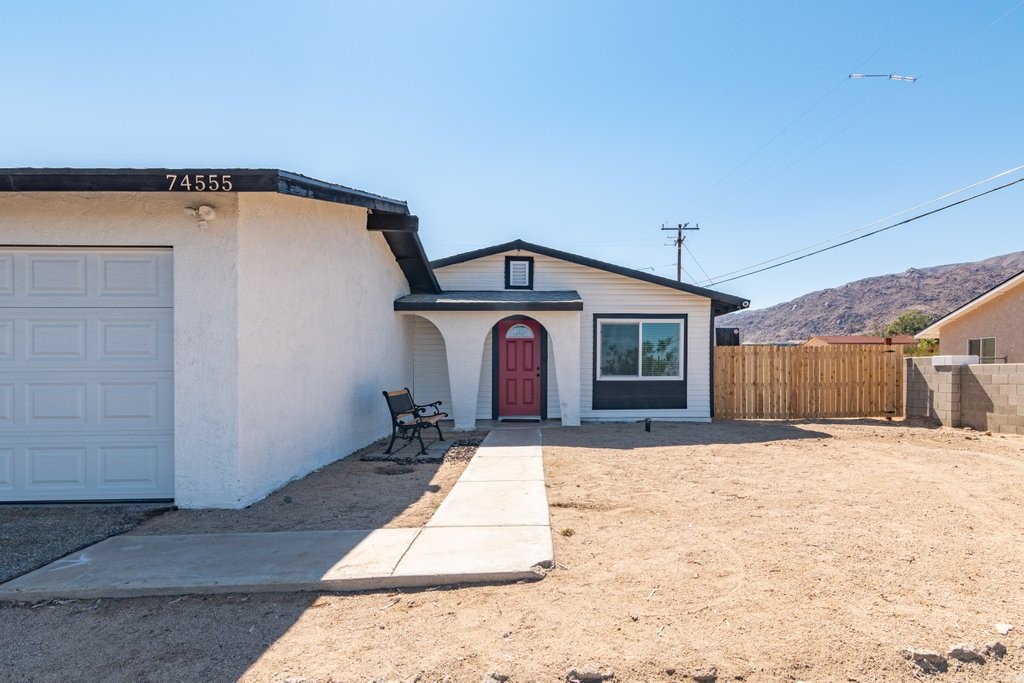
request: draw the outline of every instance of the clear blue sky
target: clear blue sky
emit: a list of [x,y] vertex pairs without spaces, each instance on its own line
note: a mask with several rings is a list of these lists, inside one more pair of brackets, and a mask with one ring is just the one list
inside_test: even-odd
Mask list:
[[[4,105],[0,110],[0,166],[277,167],[403,199],[421,218],[421,236],[432,258],[519,238],[674,277],[674,252],[658,228],[685,220],[702,225],[686,242],[707,273],[716,276],[839,234],[1024,163],[1024,0],[941,2],[374,2],[9,3],[0,22]],[[1020,251],[1024,183],[955,209],[795,264],[717,287],[752,299],[755,308],[861,277]],[[853,71],[917,75],[916,84],[878,79],[844,80]],[[689,254],[683,255],[690,282],[706,278]]]

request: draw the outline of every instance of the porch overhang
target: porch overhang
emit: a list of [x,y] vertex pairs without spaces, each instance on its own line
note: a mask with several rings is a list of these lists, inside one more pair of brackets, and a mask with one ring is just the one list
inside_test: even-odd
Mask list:
[[583,311],[583,301],[578,291],[510,291],[506,290],[488,291],[473,290],[475,291],[450,291],[437,294],[423,293],[412,293],[394,301],[394,311]]

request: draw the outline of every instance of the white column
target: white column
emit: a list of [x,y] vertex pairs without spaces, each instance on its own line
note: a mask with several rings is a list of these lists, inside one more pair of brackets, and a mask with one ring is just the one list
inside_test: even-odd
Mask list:
[[418,314],[431,321],[439,330],[444,340],[448,367],[453,416],[456,431],[475,430],[477,402],[479,390],[482,356],[487,334],[494,322],[494,314],[469,312],[418,312]]
[[550,339],[554,356],[554,365],[557,382],[562,426],[579,426],[581,417],[581,366],[580,355],[581,333],[581,314],[575,310],[570,312],[537,312],[532,315],[545,327]]

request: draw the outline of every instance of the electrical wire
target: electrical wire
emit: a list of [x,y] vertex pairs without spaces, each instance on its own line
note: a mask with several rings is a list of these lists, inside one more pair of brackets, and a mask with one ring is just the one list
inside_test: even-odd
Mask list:
[[746,277],[769,270],[831,250],[903,225],[913,222],[984,196],[1012,186],[1024,181],[1024,177],[971,196],[904,220],[824,248],[778,263],[747,273],[730,278],[714,281],[711,285],[716,285]]
[[[850,78],[844,77],[799,114],[780,129],[765,142],[704,191],[684,205],[680,211],[682,213],[705,197],[741,168],[754,158],[841,87]],[[854,67],[853,71],[856,71],[876,55],[913,21],[917,13],[913,13],[872,52]],[[778,162],[771,162],[770,166]]]
[[[708,210],[712,213],[701,216],[702,220],[706,220],[710,216],[719,214],[737,204],[756,191],[827,145],[844,132],[877,110],[883,107],[905,90],[900,89],[892,92],[890,96],[864,112],[817,145],[809,150],[804,154],[759,183],[749,189],[731,202],[723,206],[714,205]],[[797,145],[794,149],[801,145]]]
[[708,278],[705,282],[710,283],[715,279],[724,277],[756,268],[820,246],[862,231],[876,225],[975,188],[989,182],[1024,169],[1024,164],[1015,167],[926,201],[863,225],[848,231],[769,259],[741,268],[718,275],[713,278]]
[[697,258],[686,244],[685,241],[682,244],[683,247],[690,256],[701,271],[707,279],[711,278],[701,264]]

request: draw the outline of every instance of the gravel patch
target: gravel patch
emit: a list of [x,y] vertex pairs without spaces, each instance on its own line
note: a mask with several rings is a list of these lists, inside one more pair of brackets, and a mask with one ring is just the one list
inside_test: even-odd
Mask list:
[[169,510],[168,504],[79,504],[57,505],[0,505],[0,584],[109,537],[127,532],[148,519]]

